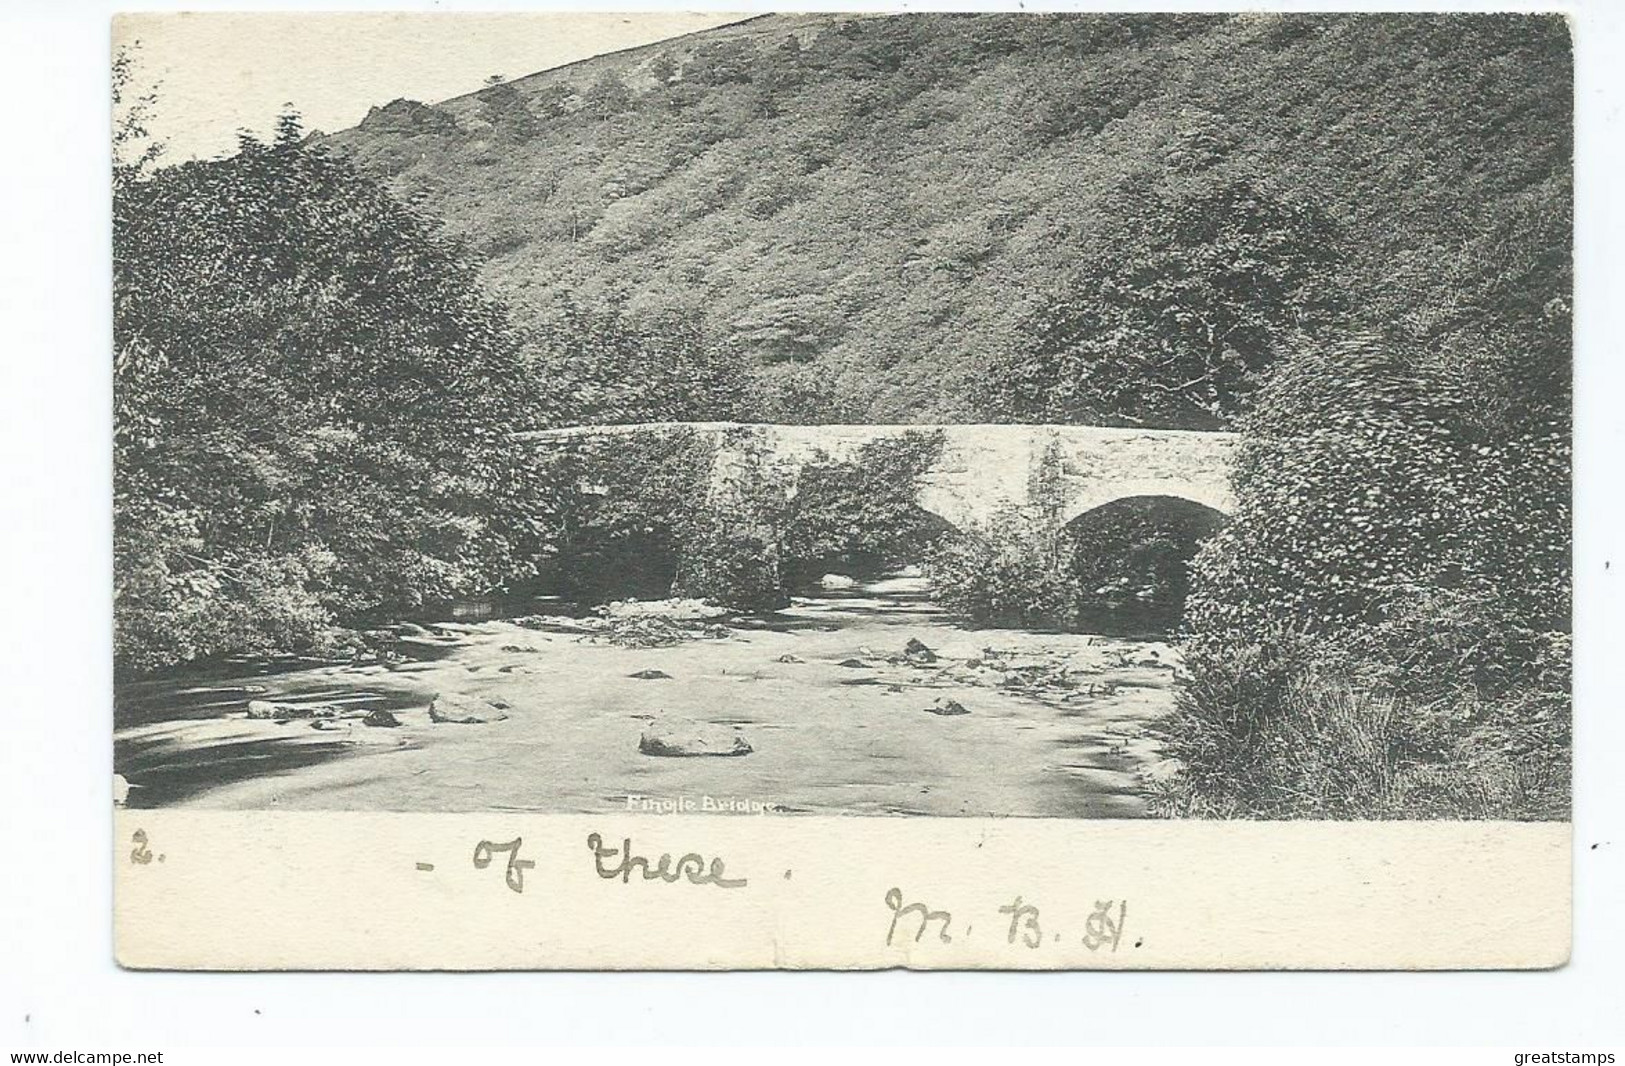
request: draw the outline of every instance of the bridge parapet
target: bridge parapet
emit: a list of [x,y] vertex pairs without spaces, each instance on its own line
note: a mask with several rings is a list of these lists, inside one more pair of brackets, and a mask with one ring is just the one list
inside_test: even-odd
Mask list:
[[1231,433],[1039,424],[974,424],[920,425],[902,424],[798,425],[759,423],[697,422],[572,427],[517,435],[522,440],[542,445],[684,429],[714,436],[718,447],[718,476],[742,458],[742,448],[761,449],[774,469],[793,482],[801,467],[821,456],[850,460],[864,444],[914,431],[943,433],[944,447],[939,459],[923,477],[918,499],[920,506],[960,528],[973,528],[994,520],[1003,509],[1035,505],[1034,491],[1050,495],[1044,502],[1062,523],[1112,501],[1137,496],[1170,496],[1192,501],[1228,514],[1235,506],[1230,477],[1235,439]]

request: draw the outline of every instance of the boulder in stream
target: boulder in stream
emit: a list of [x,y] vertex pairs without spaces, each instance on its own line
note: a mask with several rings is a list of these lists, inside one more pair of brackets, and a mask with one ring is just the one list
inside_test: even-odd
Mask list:
[[650,756],[666,757],[739,756],[752,753],[753,748],[737,728],[689,719],[675,718],[660,718],[650,723],[641,733],[638,746],[640,753]]
[[911,638],[904,647],[903,656],[908,663],[917,665],[934,663],[939,659],[934,651],[917,638]]
[[634,679],[650,680],[659,679],[671,679],[672,675],[658,669],[644,669],[633,673],[627,676]]
[[929,706],[925,708],[926,712],[941,716],[953,716],[966,715],[971,712],[962,704],[955,700],[948,698],[938,698]]
[[431,722],[461,724],[484,724],[504,720],[508,717],[502,708],[482,699],[452,693],[435,695],[428,710]]
[[403,725],[396,716],[387,709],[377,708],[368,713],[362,721],[365,726],[391,728]]
[[273,719],[278,717],[276,705],[269,701],[261,700],[249,700],[247,706],[247,716],[251,719]]
[[250,719],[269,720],[284,722],[295,719],[326,719],[338,717],[338,709],[327,704],[313,703],[299,704],[254,699],[247,703],[247,715]]

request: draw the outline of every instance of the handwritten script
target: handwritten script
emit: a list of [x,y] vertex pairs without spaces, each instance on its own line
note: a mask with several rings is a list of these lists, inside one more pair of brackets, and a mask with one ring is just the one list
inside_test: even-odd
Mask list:
[[[1051,929],[1047,938],[1039,907],[1017,895],[1011,902],[998,908],[996,913],[1007,920],[997,923],[1005,943],[1035,950],[1047,943],[1078,942],[1093,953],[1104,948],[1115,954],[1122,939],[1126,914],[1126,900],[1096,900],[1084,920],[1082,936]],[[884,902],[891,915],[885,941],[889,947],[902,939],[920,943],[932,932],[937,943],[954,944],[954,916],[947,910],[932,908],[919,901],[906,903],[902,889],[894,887],[885,893]],[[972,936],[975,925],[967,922],[957,934],[964,939]]]
[[724,861],[718,857],[711,858],[708,868],[703,856],[697,853],[685,854],[673,862],[671,854],[663,854],[652,867],[648,858],[634,853],[631,837],[623,838],[620,848],[606,847],[600,834],[592,832],[586,842],[593,853],[596,872],[599,877],[608,880],[620,879],[623,883],[630,883],[635,870],[641,871],[643,881],[658,880],[672,884],[684,878],[694,885],[712,885],[723,889],[743,888],[748,883],[746,878],[729,879],[725,877]]
[[510,889],[517,893],[523,893],[524,885],[524,871],[535,866],[535,861],[517,858],[523,842],[523,837],[517,837],[508,843],[497,843],[487,840],[482,840],[476,845],[472,859],[474,867],[478,869],[485,869],[490,866],[496,853],[505,852],[509,856],[505,872],[505,882]]

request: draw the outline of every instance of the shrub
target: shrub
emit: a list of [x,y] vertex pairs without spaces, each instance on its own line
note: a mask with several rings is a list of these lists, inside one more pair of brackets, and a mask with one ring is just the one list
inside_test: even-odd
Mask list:
[[245,137],[232,158],[160,168],[144,177],[121,166],[114,180],[114,357],[115,659],[120,671],[140,671],[216,655],[316,649],[342,636],[338,629],[364,618],[410,612],[429,602],[488,592],[526,569],[538,548],[534,486],[507,437],[544,419],[549,403],[521,357],[505,311],[482,294],[473,265],[433,221],[349,164],[306,142],[295,115],[287,114],[270,145]]
[[727,509],[707,511],[685,545],[674,588],[678,595],[699,598],[733,610],[748,611],[773,610],[789,604],[781,575],[776,545],[769,539],[770,532],[752,523],[750,515]]
[[[1013,348],[991,362],[990,414],[1002,419],[1163,426],[1197,429],[1221,428],[1246,409],[1254,391],[1294,338],[1339,320],[1342,301],[1335,279],[1339,245],[1333,220],[1313,201],[1278,198],[1249,182],[1213,174],[1171,176],[1164,185],[1134,179],[1113,195],[1112,210],[1120,217],[1121,233],[1098,248],[1080,247],[1073,273],[1062,289],[1039,299],[1021,325]],[[1110,118],[1064,116],[1043,121],[1087,125]]]
[[1022,628],[1069,629],[1076,623],[1080,586],[1060,546],[1058,535],[1045,519],[1007,508],[982,527],[944,539],[927,559],[927,570],[936,599],[948,610],[980,626],[1006,626]]
[[779,525],[785,502],[782,471],[775,470],[771,458],[753,430],[734,426],[720,444],[719,468],[712,470],[707,491],[696,499],[698,506],[684,534],[683,548],[675,588],[680,595],[700,598],[738,611],[773,610],[788,604],[780,562]]
[[909,431],[900,436],[867,441],[848,461],[819,456],[800,470],[795,491],[778,519],[785,569],[792,584],[809,579],[828,567],[862,561],[883,566],[896,565],[923,558],[945,526],[915,504],[921,478],[941,456],[944,440],[942,432]]
[[1466,383],[1403,356],[1402,345],[1365,335],[1323,350],[1299,352],[1278,370],[1245,420],[1233,478],[1239,505],[1229,528],[1208,542],[1196,561],[1190,621],[1200,632],[1245,631],[1273,620],[1334,631],[1379,620],[1385,597],[1401,589],[1447,588],[1482,579],[1496,583],[1520,615],[1542,617],[1546,627],[1564,628],[1568,609],[1568,448],[1566,430],[1543,425],[1494,428],[1476,425]]
[[[1535,405],[1536,417],[1497,420],[1471,402],[1473,383],[1435,368],[1394,340],[1365,336],[1324,351],[1298,353],[1280,367],[1245,420],[1234,478],[1239,505],[1232,522],[1198,554],[1188,618],[1196,637],[1166,743],[1183,765],[1169,790],[1169,809],[1257,817],[1561,817],[1567,808],[1569,742],[1568,433],[1548,406]],[[1270,662],[1268,692],[1258,691],[1260,664]]]
[[555,510],[564,518],[551,568],[560,593],[585,604],[627,596],[658,597],[670,595],[681,557],[699,524],[714,460],[714,445],[689,428],[674,428],[664,432],[612,436],[583,442],[548,462],[550,478],[562,496]]

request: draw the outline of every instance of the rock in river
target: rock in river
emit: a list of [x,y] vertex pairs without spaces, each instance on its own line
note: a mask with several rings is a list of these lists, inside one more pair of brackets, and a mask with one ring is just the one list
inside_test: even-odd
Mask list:
[[659,669],[645,669],[633,673],[627,676],[636,679],[650,680],[657,679],[671,679],[671,675]]
[[924,664],[935,663],[938,657],[934,651],[917,638],[911,638],[905,646],[903,655],[906,661],[912,664]]
[[429,714],[431,721],[436,723],[481,724],[504,720],[509,716],[502,709],[487,701],[457,694],[437,694],[430,703]]
[[954,716],[970,714],[969,710],[962,704],[955,700],[947,698],[938,698],[934,703],[924,709],[929,713],[944,716]]
[[251,719],[273,719],[279,716],[276,704],[262,700],[249,700],[247,706],[247,716]]
[[263,719],[284,722],[294,719],[316,718],[320,719],[337,717],[338,709],[326,704],[298,704],[257,700],[247,702],[247,716],[251,719]]
[[754,749],[736,728],[688,719],[674,718],[663,718],[649,724],[642,732],[639,742],[639,752],[645,755],[671,757],[711,756],[739,756],[751,753]]
[[377,727],[398,727],[402,724],[394,714],[384,708],[378,708],[367,714],[363,720],[364,726]]

